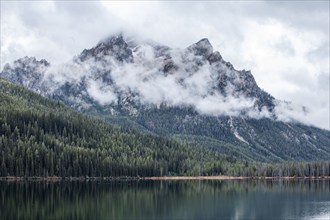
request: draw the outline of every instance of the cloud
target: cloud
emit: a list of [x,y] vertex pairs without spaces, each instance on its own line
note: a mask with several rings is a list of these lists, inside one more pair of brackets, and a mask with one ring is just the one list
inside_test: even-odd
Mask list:
[[[164,2],[72,1],[13,2],[7,1],[1,1],[1,56],[0,69],[6,63],[27,55],[35,56],[39,59],[45,58],[54,64],[69,60],[73,56],[80,53],[83,49],[92,47],[101,39],[120,30],[141,38],[148,38],[175,48],[183,48],[205,37],[209,38],[215,49],[219,50],[224,58],[232,63],[238,69],[251,69],[253,75],[260,86],[278,99],[291,101],[298,104],[307,106],[310,111],[321,117],[314,117],[313,124],[329,129],[329,89],[326,84],[318,81],[329,81],[329,1],[309,1],[288,2],[278,1],[238,2]],[[144,91],[145,96],[148,97],[148,91]],[[158,85],[165,89],[165,85]],[[152,85],[155,90],[157,85]]]
[[91,80],[92,81],[88,81],[89,84],[87,88],[87,91],[90,96],[94,98],[102,105],[110,104],[114,102],[118,99],[117,97],[112,90],[112,88],[108,88],[106,87],[100,86],[101,84],[99,82]]
[[6,63],[27,55],[30,56],[35,56],[40,59],[44,58],[54,63],[60,63],[69,60],[75,55],[81,52],[84,48],[93,46],[96,42],[114,32],[118,31],[122,25],[120,19],[114,18],[99,2],[93,1],[81,1],[77,2],[73,1],[41,1],[37,2],[33,1],[6,1],[1,3],[1,68]]
[[[163,70],[166,62],[164,56],[160,57],[155,56],[154,48],[147,44],[143,44],[134,50],[134,62],[124,64],[115,60],[113,56],[103,56],[101,60],[93,57],[82,62],[78,60],[51,67],[46,74],[44,83],[51,79],[51,84],[56,85],[57,88],[68,82],[72,84],[76,87],[82,84],[86,84],[86,93],[101,105],[112,104],[117,104],[119,100],[134,97],[137,102],[147,105],[159,106],[165,104],[168,106],[193,106],[199,113],[204,114],[217,116],[224,115],[238,116],[243,111],[257,112],[254,106],[256,100],[240,95],[234,94],[234,86],[229,82],[226,88],[226,94],[225,98],[216,87],[218,82],[217,79],[219,67],[226,72],[225,64],[221,64],[216,68],[205,61],[201,57],[197,57],[184,50],[171,50],[167,52],[170,57],[172,57],[177,69],[174,73],[164,74]],[[231,75],[239,80],[236,72],[228,72],[223,74]]]
[[[121,100],[132,99],[147,106],[158,106],[162,105],[182,107],[182,106],[193,107],[200,113],[205,115],[220,116],[226,115],[235,116],[239,116],[244,112],[246,116],[254,118],[271,117],[271,113],[264,109],[260,112],[255,106],[255,99],[251,98],[245,96],[244,92],[239,94],[235,92],[235,84],[241,84],[237,70],[229,70],[224,63],[220,63],[215,66],[211,65],[201,57],[196,56],[186,50],[168,50],[165,56],[157,57],[153,47],[148,44],[143,43],[138,47],[134,49],[134,62],[130,63],[123,63],[116,61],[113,56],[103,56],[101,60],[92,57],[82,62],[75,60],[49,69],[45,79],[52,79],[58,87],[68,82],[74,85],[86,84],[86,93],[101,105],[113,104],[115,105]],[[277,111],[280,120],[287,121],[291,121],[297,118],[292,116],[297,109],[288,110],[292,105],[283,106],[279,105]],[[234,79],[231,83],[229,80],[225,89],[226,97],[217,88],[219,74],[225,74],[230,78]],[[163,70],[166,56],[172,57],[176,70],[172,73],[164,74]]]

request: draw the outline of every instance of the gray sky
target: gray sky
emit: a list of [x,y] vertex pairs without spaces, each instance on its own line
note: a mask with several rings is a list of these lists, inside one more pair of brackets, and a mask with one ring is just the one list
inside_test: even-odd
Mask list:
[[244,69],[251,70],[259,86],[277,98],[307,106],[311,111],[310,120],[315,125],[329,129],[329,13],[329,1],[269,1],[248,1],[244,2],[214,1],[207,2],[189,1],[140,2],[134,1],[117,2],[113,1],[100,2],[94,1],[30,1],[1,1],[1,70],[5,63],[27,55],[46,59],[52,63],[58,63],[68,60],[86,48],[94,46],[99,40],[119,31],[156,41],[172,47],[183,48],[205,37],[209,38],[215,50],[219,51],[226,60],[231,62],[238,69]]

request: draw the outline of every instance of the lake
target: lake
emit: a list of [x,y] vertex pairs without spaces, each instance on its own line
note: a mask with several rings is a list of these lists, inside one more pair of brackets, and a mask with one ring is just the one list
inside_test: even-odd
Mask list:
[[330,180],[324,180],[202,180],[204,181],[194,180],[184,181],[71,181],[49,182],[10,182],[0,181],[0,219],[127,219],[247,219],[330,219]]

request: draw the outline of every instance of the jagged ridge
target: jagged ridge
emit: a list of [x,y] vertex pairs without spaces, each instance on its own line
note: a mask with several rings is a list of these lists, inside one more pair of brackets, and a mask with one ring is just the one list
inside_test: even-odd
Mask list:
[[[84,51],[72,60],[74,65],[88,67],[78,80],[67,80],[66,82],[54,83],[45,75],[45,71],[50,65],[32,58],[26,60],[24,65],[7,65],[0,75],[14,82],[52,98],[63,102],[83,112],[90,114],[101,116],[112,122],[164,135],[168,135],[186,141],[194,141],[204,146],[216,148],[223,153],[249,159],[255,159],[265,161],[294,160],[312,160],[316,158],[326,158],[330,155],[328,147],[329,141],[329,132],[295,123],[285,123],[273,120],[276,116],[276,100],[271,95],[260,89],[250,71],[238,71],[230,63],[225,61],[218,51],[214,51],[208,39],[203,39],[183,50],[174,50],[168,47],[154,43],[130,41],[126,43],[124,36],[121,34],[102,41],[94,47]],[[165,97],[161,98],[161,102],[155,102],[148,100],[159,93],[158,89],[164,89],[156,86],[148,90],[150,83],[141,90],[140,85],[147,82],[162,82],[172,78],[183,92],[187,91],[199,101],[211,98],[253,100],[253,106],[240,108],[238,115],[214,114],[204,114],[185,97],[179,104],[175,104],[176,98],[171,96],[171,87],[159,94]],[[248,116],[251,109],[257,112],[268,112],[272,119],[254,119]],[[198,88],[198,82],[204,82],[205,74],[211,78],[202,89]],[[37,68],[31,68],[24,72],[25,66],[41,66],[42,72]],[[130,84],[125,81],[126,77],[132,77],[138,75]],[[51,85],[56,85],[56,89],[48,90]],[[217,111],[223,107],[219,105]],[[155,79],[162,79],[157,81],[151,81]]]

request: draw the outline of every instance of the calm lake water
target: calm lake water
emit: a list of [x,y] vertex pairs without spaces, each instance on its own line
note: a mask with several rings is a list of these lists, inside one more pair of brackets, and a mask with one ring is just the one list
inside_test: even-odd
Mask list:
[[88,182],[71,181],[55,182],[0,182],[0,219],[126,219],[248,219],[330,219],[330,180],[296,180],[292,181],[276,180],[271,181],[251,180],[201,181],[116,181],[100,182],[96,181]]

